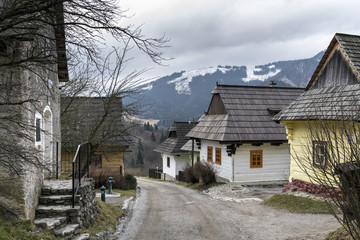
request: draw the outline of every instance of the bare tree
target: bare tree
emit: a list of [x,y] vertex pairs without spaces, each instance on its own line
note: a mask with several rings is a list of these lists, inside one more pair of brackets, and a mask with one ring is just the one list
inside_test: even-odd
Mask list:
[[[79,79],[74,79],[63,86],[61,119],[62,125],[62,133],[65,148],[67,143],[71,149],[74,143],[78,144],[86,141],[90,143],[92,153],[96,152],[98,148],[111,145],[115,143],[119,146],[122,144],[129,144],[131,132],[129,131],[135,126],[129,120],[130,117],[138,114],[141,108],[136,100],[128,104],[123,104],[122,99],[126,97],[136,97],[142,90],[138,88],[144,81],[139,77],[143,71],[134,71],[121,77],[127,50],[125,47],[121,52],[115,48],[105,59],[104,64],[101,68],[91,71],[87,69],[79,75]],[[114,58],[117,61],[113,62]]]
[[[360,147],[359,143],[360,139],[359,123],[358,122],[360,109],[356,106],[352,104],[347,106],[340,102],[336,102],[336,107],[329,105],[321,111],[317,111],[316,114],[320,120],[312,120],[307,121],[306,126],[307,131],[306,136],[301,143],[301,149],[297,146],[292,148],[292,157],[295,161],[297,165],[306,175],[311,183],[313,183],[317,193],[325,193],[329,198],[329,203],[334,203],[334,205],[329,204],[329,211],[343,226],[353,239],[360,239]],[[340,209],[342,214],[338,214]]]
[[[115,70],[109,73],[110,61],[109,56],[102,56],[102,51],[106,44],[106,36],[111,36],[118,44],[126,49],[131,45],[148,55],[153,62],[161,64],[164,59],[161,51],[167,44],[168,40],[163,37],[157,38],[149,38],[143,35],[140,27],[129,25],[125,26],[121,25],[123,19],[127,18],[126,12],[120,8],[118,1],[104,0],[25,0],[21,1],[3,0],[0,4],[0,94],[0,166],[16,174],[21,174],[27,163],[42,168],[46,167],[39,159],[40,152],[31,145],[36,127],[31,116],[42,108],[41,102],[50,99],[55,102],[59,102],[59,83],[52,80],[52,75],[59,75],[59,81],[65,81],[70,78],[70,83],[62,87],[77,86],[72,90],[67,89],[69,94],[75,96],[81,92],[88,91],[92,94],[120,97],[124,95],[118,94],[120,89],[128,88],[134,78],[138,77],[141,72],[134,72],[129,74],[120,81],[122,62],[116,62]],[[126,61],[118,55],[117,60]],[[89,76],[93,72],[90,80],[84,73]],[[26,83],[22,81],[28,75]],[[94,74],[101,79],[94,79]]]

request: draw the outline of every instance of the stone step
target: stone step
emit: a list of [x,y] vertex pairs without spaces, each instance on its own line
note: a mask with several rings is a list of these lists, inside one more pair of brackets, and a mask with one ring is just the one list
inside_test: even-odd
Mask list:
[[42,195],[72,195],[72,181],[70,180],[45,180],[42,189]]
[[55,236],[60,237],[64,239],[68,239],[72,238],[72,237],[80,232],[80,225],[78,224],[68,224],[63,227],[56,229],[53,231]]
[[56,217],[52,218],[45,218],[35,219],[34,223],[37,227],[50,230],[58,227],[65,223],[67,221],[67,217]]
[[[39,202],[42,205],[72,205],[72,195],[44,195],[40,197]],[[77,195],[75,199],[75,204],[78,204],[80,200],[80,195]]]
[[76,206],[73,208],[69,205],[65,206],[61,205],[52,205],[48,206],[44,205],[39,205],[36,209],[36,218],[45,218],[62,216],[63,217],[67,216],[70,217],[75,217],[79,216],[80,210],[80,206]]

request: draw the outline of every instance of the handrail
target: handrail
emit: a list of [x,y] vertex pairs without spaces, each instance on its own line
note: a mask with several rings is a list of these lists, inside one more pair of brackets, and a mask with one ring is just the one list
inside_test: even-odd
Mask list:
[[78,146],[74,158],[72,162],[72,206],[74,209],[75,203],[76,195],[81,185],[81,179],[89,174],[89,167],[90,147],[90,143],[86,142],[79,145]]

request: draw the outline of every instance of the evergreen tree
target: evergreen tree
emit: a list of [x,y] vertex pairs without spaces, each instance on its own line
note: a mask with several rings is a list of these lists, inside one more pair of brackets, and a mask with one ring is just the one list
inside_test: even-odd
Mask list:
[[143,148],[140,138],[138,144],[138,148],[141,152],[143,149]]
[[155,125],[155,131],[158,131],[158,127],[159,126]]
[[153,142],[156,142],[156,138],[153,131],[152,130],[151,139]]
[[161,132],[160,143],[161,143],[165,141],[167,137],[162,133]]
[[144,165],[143,157],[141,152],[139,149],[137,156],[136,166],[137,165]]

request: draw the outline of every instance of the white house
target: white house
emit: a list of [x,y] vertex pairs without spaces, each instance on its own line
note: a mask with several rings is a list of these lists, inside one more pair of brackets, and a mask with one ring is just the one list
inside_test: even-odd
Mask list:
[[187,164],[191,164],[188,151],[183,150],[181,149],[187,142],[190,138],[185,135],[197,124],[193,122],[175,122],[169,130],[169,134],[167,139],[153,150],[161,153],[163,165],[163,173],[165,173],[167,177],[170,177],[170,179],[178,179],[179,171],[182,171]]
[[186,136],[196,140],[201,143],[200,156],[201,161],[206,161],[213,162],[219,171],[219,177],[230,182],[249,183],[273,181],[274,182],[287,180],[289,175],[290,161],[290,149],[286,137],[285,127],[272,121],[272,117],[300,95],[305,90],[298,88],[272,87],[257,87],[225,85],[217,85],[212,92],[213,96],[206,114],[199,122]]

